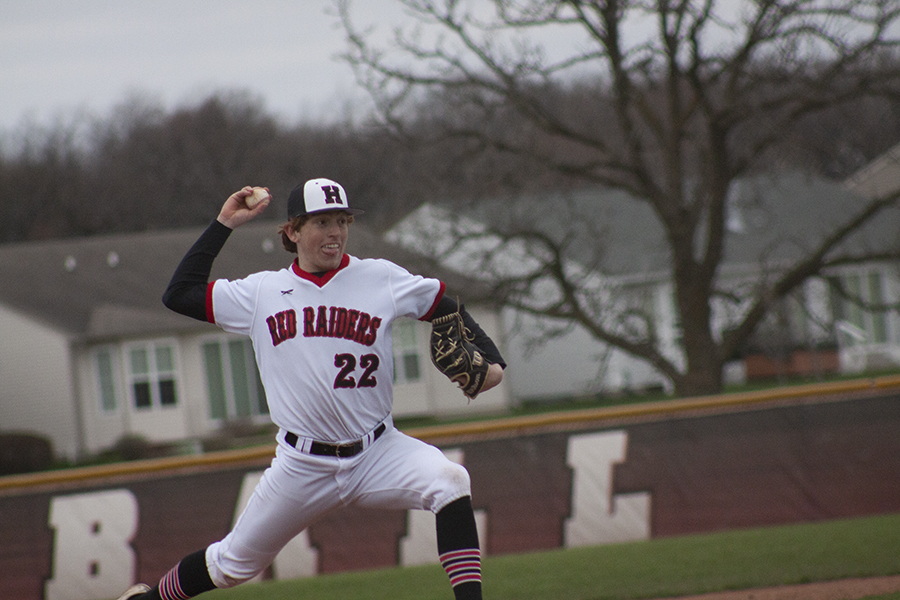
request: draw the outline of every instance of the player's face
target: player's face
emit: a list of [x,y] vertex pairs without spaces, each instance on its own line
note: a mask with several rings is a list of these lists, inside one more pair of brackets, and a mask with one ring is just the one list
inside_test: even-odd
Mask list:
[[292,230],[288,232],[289,238],[297,244],[298,264],[301,269],[311,273],[336,269],[340,266],[349,233],[350,216],[346,213],[341,211],[330,211],[316,214],[303,224],[298,231]]

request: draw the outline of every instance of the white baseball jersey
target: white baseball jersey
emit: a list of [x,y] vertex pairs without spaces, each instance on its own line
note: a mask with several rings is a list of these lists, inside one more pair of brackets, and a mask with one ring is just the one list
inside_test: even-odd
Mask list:
[[395,264],[383,259],[360,259],[345,254],[340,267],[319,278],[300,269],[295,262],[283,270],[259,272],[237,281],[218,280],[209,285],[208,312],[216,324],[226,331],[248,335],[252,340],[272,419],[275,424],[302,437],[336,443],[360,439],[389,415],[392,409],[393,358],[391,324],[398,317],[422,318],[430,314],[443,294],[444,284],[438,280],[412,274]]

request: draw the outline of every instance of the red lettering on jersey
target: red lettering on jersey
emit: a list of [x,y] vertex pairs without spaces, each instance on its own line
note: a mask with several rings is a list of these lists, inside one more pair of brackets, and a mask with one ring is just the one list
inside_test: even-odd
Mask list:
[[324,337],[328,335],[328,330],[327,307],[323,306],[318,306],[318,317],[316,325],[316,331],[314,335]]
[[376,340],[377,336],[377,331],[380,326],[383,320],[377,317],[373,317],[371,320],[368,334],[365,339],[363,343],[367,346],[373,345]]
[[292,310],[291,310],[281,312],[276,315],[277,319],[279,332],[283,339],[289,339],[296,336],[296,313]]
[[277,346],[282,340],[279,339],[277,328],[277,321],[273,316],[269,316],[266,320],[267,325],[272,338],[273,344]]
[[334,337],[336,319],[337,315],[337,307],[332,306],[329,310],[330,315],[329,324],[328,337]]
[[315,317],[315,310],[311,307],[306,307],[303,309],[304,319],[304,337],[310,337],[315,335],[315,329],[314,325]]
[[292,338],[296,337],[297,333],[297,319],[295,311],[291,309],[285,312],[286,316],[286,327],[289,337]]
[[343,337],[346,332],[349,318],[349,314],[347,308],[337,308],[336,324],[334,330],[332,333],[332,337]]
[[371,317],[367,313],[361,312],[359,318],[356,329],[356,333],[353,339],[359,343],[364,344]]
[[347,312],[349,312],[348,327],[344,334],[344,337],[349,340],[354,340],[356,333],[356,324],[360,314],[360,311],[351,309]]
[[291,309],[289,310],[280,312],[275,315],[267,317],[266,321],[272,340],[274,347],[289,339],[296,337],[297,331],[297,322],[295,310]]
[[381,318],[373,317],[366,313],[358,310],[332,306],[330,307],[321,306],[317,307],[304,307],[303,312],[303,337],[320,337],[341,338],[353,341],[368,346],[373,345],[377,338],[377,332],[382,322]]

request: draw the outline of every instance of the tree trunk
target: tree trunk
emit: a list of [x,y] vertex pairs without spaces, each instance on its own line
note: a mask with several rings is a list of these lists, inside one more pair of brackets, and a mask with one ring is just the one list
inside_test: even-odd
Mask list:
[[682,327],[682,340],[685,362],[683,374],[673,381],[676,393],[681,397],[716,394],[721,392],[723,363],[720,346],[714,339],[712,329],[712,313],[710,303],[713,272],[694,261],[689,249],[693,244],[691,236],[686,236],[673,245],[676,257],[675,276],[676,300]]
[[721,392],[723,383],[722,376],[723,365],[714,352],[707,351],[687,357],[688,367],[684,374],[674,382],[676,395],[680,397],[687,397],[717,394]]

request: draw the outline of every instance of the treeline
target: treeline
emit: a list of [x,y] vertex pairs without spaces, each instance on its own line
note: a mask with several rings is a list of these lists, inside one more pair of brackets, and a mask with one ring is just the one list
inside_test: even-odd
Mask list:
[[404,173],[408,159],[400,141],[368,127],[283,126],[261,109],[261,103],[242,94],[217,94],[193,106],[169,112],[134,99],[118,107],[108,118],[87,122],[83,117],[43,128],[34,126],[8,141],[0,163],[0,200],[5,208],[5,217],[0,223],[0,242],[191,226],[209,222],[228,194],[246,184],[268,186],[280,203],[267,216],[281,219],[287,194],[294,185],[314,176],[332,177],[345,185],[354,202],[372,211],[377,219],[390,219],[397,193],[419,177],[416,173]]
[[[269,186],[277,202],[267,217],[282,219],[285,198],[293,186],[311,177],[330,177],[344,184],[355,205],[367,210],[366,222],[377,227],[386,227],[422,202],[468,199],[526,189],[574,185],[561,175],[487,148],[473,148],[470,142],[448,139],[415,142],[373,122],[323,125],[307,124],[285,125],[266,113],[260,101],[245,93],[217,93],[192,106],[168,111],[140,99],[130,99],[101,119],[75,118],[48,126],[33,125],[15,133],[5,132],[0,157],[0,197],[4,218],[0,220],[0,243],[203,225],[213,218],[225,197],[244,184]],[[797,166],[831,178],[843,178],[900,140],[900,102],[869,103],[836,108],[799,125],[789,144],[768,159],[769,164]],[[421,134],[428,126],[428,111],[441,111],[439,102],[423,108]],[[577,93],[572,95],[572,111],[580,111]]]

